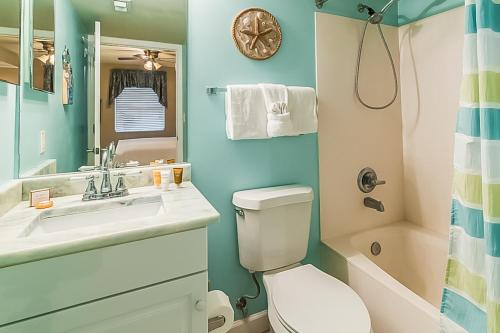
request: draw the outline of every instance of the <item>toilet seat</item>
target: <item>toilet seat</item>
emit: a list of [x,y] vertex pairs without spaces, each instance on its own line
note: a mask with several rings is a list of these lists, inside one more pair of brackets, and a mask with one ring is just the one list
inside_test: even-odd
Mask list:
[[[304,265],[264,277],[269,300],[269,314],[271,322],[275,331],[286,332],[315,333],[369,333],[371,328],[370,318],[367,309],[359,296],[347,285],[311,265]],[[273,326],[280,325],[279,329]]]

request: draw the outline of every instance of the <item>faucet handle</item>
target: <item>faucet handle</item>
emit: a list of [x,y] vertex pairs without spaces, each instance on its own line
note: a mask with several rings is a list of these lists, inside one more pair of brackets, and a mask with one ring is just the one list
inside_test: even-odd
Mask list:
[[364,193],[368,193],[372,192],[375,188],[377,186],[386,184],[386,180],[379,180],[375,171],[371,168],[367,167],[360,171],[357,182],[358,184],[359,189]]
[[87,187],[84,193],[84,200],[87,199],[88,199],[97,194],[97,190],[95,184],[95,177],[94,175],[90,175],[85,178],[89,181],[88,182]]
[[127,191],[127,188],[125,184],[124,177],[127,175],[124,173],[117,173],[118,179],[115,190],[117,192],[123,192]]
[[372,178],[371,185],[375,186],[382,185],[386,184],[386,181],[384,180],[373,179]]

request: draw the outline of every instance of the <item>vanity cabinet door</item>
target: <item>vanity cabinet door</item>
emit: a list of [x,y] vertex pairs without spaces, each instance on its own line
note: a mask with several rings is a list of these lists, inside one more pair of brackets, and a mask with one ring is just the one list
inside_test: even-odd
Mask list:
[[207,293],[207,273],[203,272],[192,276],[146,288],[67,309],[0,328],[0,333],[60,333],[64,332],[81,333],[207,333],[207,317],[205,308]]

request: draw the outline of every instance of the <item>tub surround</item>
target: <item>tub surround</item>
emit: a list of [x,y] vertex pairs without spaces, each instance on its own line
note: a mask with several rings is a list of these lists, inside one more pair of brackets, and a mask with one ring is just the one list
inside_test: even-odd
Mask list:
[[446,236],[448,235],[451,206],[451,196],[453,172],[453,156],[456,118],[459,107],[459,100],[462,72],[462,54],[464,39],[464,6],[399,28],[401,56],[401,80],[403,135],[404,187],[405,219]]
[[43,211],[28,207],[28,202],[22,202],[0,219],[0,267],[4,267],[103,247],[171,234],[204,227],[219,220],[219,214],[190,182],[184,182],[180,189],[173,185],[171,191],[163,192],[151,186],[131,189],[129,197],[112,199],[96,202],[81,202],[81,194],[54,199],[54,208],[69,214],[85,205],[94,205],[96,209],[104,207],[109,203],[161,195],[161,200],[165,208],[164,214],[142,219],[111,223],[74,229],[43,235],[31,235],[27,237],[23,237],[33,227],[33,223]]
[[[461,61],[463,44],[464,8],[460,7],[399,27],[383,27],[400,75],[400,97],[393,106],[386,110],[376,111],[363,109],[355,99],[353,91],[357,49],[359,40],[352,37],[361,35],[362,21],[325,14],[317,14],[317,73],[320,123],[319,128],[320,170],[321,181],[326,185],[321,187],[321,199],[332,204],[321,206],[321,222],[322,239],[327,239],[399,221],[406,220],[444,235],[448,234],[450,217],[453,162],[454,133],[462,71]],[[378,95],[387,96],[393,84],[387,57],[374,27],[369,25],[361,66],[361,95],[370,100],[377,101]],[[366,166],[372,167],[387,184],[377,188],[369,195],[385,204],[386,211],[382,214],[367,209],[361,204],[365,195],[357,190],[354,183],[357,171]],[[337,61],[331,61],[333,55]]]
[[[356,57],[361,37],[364,21],[326,14],[318,13],[316,17],[317,69],[317,85],[319,104],[319,171],[321,180],[320,193],[321,239],[330,238],[402,220],[404,215],[403,196],[402,130],[400,95],[392,106],[384,110],[367,110],[356,99],[354,89],[356,69]],[[366,35],[360,73],[360,93],[366,101],[378,105],[386,104],[393,94],[393,85],[392,68],[375,27],[370,25]],[[378,187],[368,195],[360,191],[356,183],[360,171],[368,166],[375,170],[380,179],[386,180],[387,184]],[[398,28],[382,24],[382,27],[399,73]],[[380,213],[363,205],[363,199],[369,196],[384,203],[385,213]]]

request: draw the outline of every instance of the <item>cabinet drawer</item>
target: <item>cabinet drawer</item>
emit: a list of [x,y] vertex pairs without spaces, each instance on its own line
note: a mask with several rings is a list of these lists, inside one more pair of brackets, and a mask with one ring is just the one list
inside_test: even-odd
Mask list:
[[207,232],[205,228],[184,232],[113,246],[78,253],[0,269],[0,325],[102,298],[199,272],[207,270]]
[[207,287],[207,273],[203,272],[192,276],[98,301],[38,317],[0,328],[0,333],[61,333],[65,332],[82,333],[195,333],[207,332],[207,318],[205,309],[196,305],[206,303]]

